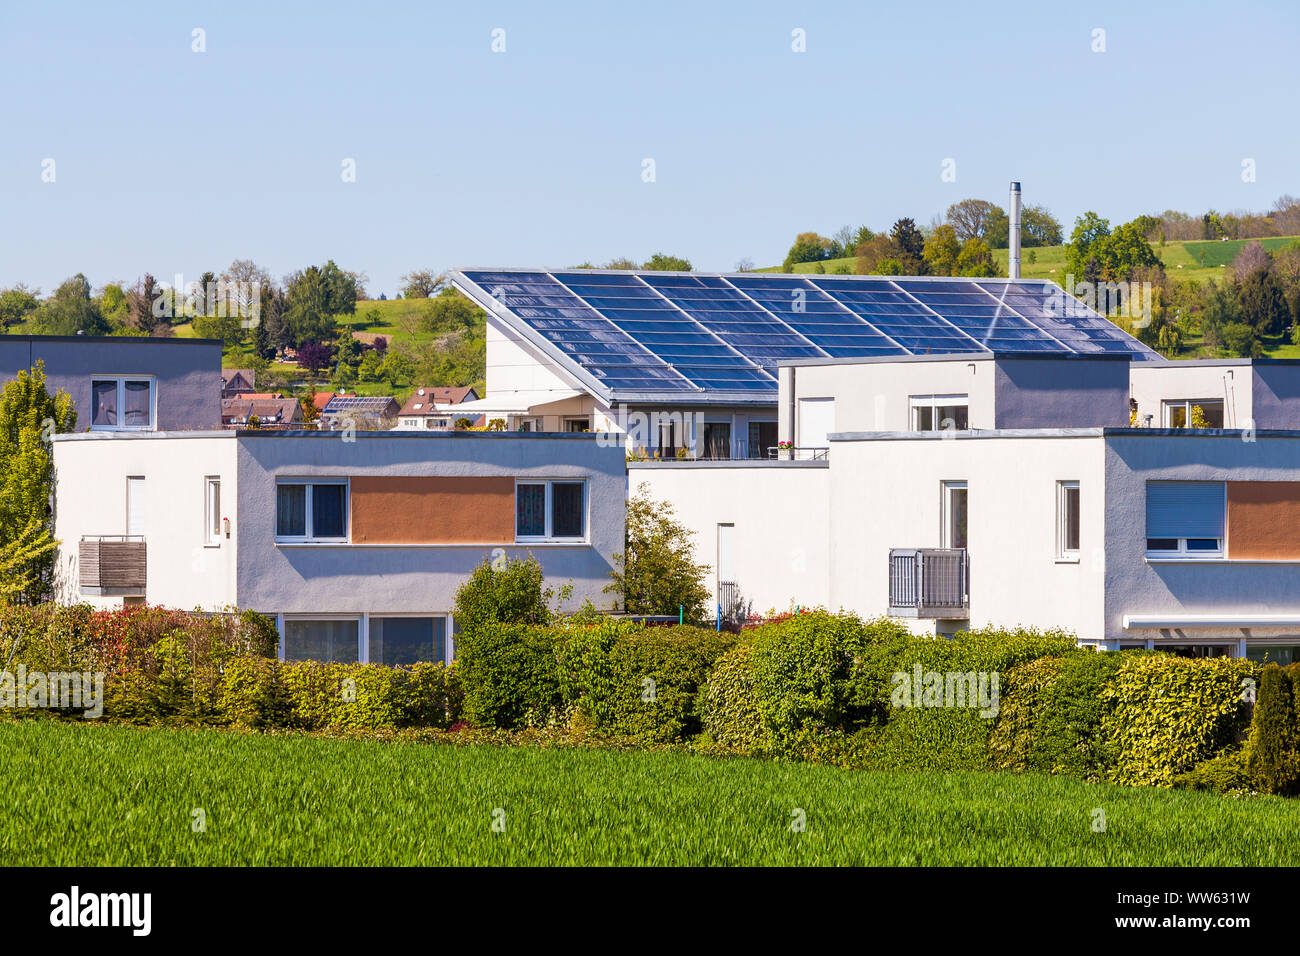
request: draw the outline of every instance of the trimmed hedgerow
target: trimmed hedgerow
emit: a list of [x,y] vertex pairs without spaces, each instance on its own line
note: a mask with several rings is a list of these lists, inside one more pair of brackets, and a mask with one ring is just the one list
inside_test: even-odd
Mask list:
[[1192,770],[1176,775],[1173,780],[1173,787],[1180,789],[1202,790],[1226,794],[1252,793],[1254,788],[1247,765],[1247,754],[1245,750],[1239,749],[1224,753],[1198,764]]
[[1021,772],[1033,770],[1033,749],[1036,741],[1037,725],[1042,711],[1045,691],[1060,677],[1063,658],[1043,658],[1023,664],[1010,670],[1000,685],[1001,698],[999,715],[989,739],[989,756],[994,769]]
[[699,693],[697,711],[707,743],[722,749],[748,754],[759,754],[768,740],[756,702],[751,658],[753,650],[752,642],[744,641],[718,659]]
[[1126,656],[1112,680],[1100,692],[1109,709],[1103,720],[1102,731],[1115,745],[1115,763],[1109,775],[1116,783],[1169,786],[1178,774],[1184,773],[1236,742],[1246,729],[1250,708],[1243,690],[1245,681],[1255,678],[1259,669],[1251,661],[1229,658],[1189,659],[1160,655]]
[[1297,721],[1295,691],[1291,675],[1274,663],[1263,668],[1259,679],[1257,701],[1255,705],[1246,750],[1246,765],[1251,782],[1259,789],[1267,792],[1288,795],[1295,793],[1300,783],[1300,728]]
[[559,660],[558,629],[520,624],[488,624],[463,631],[458,638],[458,662],[464,694],[463,717],[474,726],[514,729],[525,726],[563,708],[563,676]]

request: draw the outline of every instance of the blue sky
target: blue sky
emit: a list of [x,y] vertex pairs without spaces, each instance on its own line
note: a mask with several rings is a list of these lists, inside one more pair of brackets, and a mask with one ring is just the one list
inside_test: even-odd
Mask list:
[[[560,266],[663,251],[686,256],[700,269],[731,269],[743,257],[763,266],[780,262],[797,232],[866,224],[878,229],[907,214],[924,223],[958,199],[974,195],[1004,204],[1009,180],[1022,180],[1026,203],[1046,203],[1067,226],[1087,208],[1118,221],[1165,209],[1265,209],[1282,193],[1300,194],[1300,124],[1295,123],[1300,4],[1278,3],[1031,3],[396,3],[4,4],[0,20],[0,288],[22,280],[45,291],[80,270],[94,283],[219,270],[235,258],[252,258],[276,275],[329,258],[370,275],[372,293],[393,293],[407,270],[476,264]],[[193,29],[206,32],[206,53],[191,52]],[[794,29],[806,31],[806,53],[791,51]],[[1256,182],[1242,182],[1244,158],[1255,160]],[[490,49],[495,28],[505,29],[505,53]],[[956,182],[942,181],[942,162],[955,159]],[[1096,28],[1105,29],[1106,52],[1091,52]],[[342,182],[341,163],[356,162],[356,182]],[[54,159],[55,182],[41,182],[45,159]],[[655,182],[641,178],[646,158],[655,162]]]

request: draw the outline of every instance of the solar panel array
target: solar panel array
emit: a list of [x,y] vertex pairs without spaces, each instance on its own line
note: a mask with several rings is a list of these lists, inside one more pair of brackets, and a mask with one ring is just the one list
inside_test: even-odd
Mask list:
[[1156,354],[1097,313],[1045,281],[786,275],[755,273],[734,275],[582,270],[525,272],[468,270],[459,274],[473,284],[464,289],[491,311],[515,317],[614,392],[775,392],[777,364],[790,360],[960,353],[1014,352],[1046,355],[1119,353],[1147,360]]

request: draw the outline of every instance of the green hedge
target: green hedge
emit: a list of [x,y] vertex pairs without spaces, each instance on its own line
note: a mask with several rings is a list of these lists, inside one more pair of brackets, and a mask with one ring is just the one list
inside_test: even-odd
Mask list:
[[1115,764],[1109,776],[1116,782],[1133,785],[1171,785],[1176,777],[1238,742],[1247,729],[1251,708],[1243,691],[1245,681],[1257,678],[1259,667],[1248,660],[1227,658],[1187,659],[1162,655],[1126,656],[1113,679],[1100,693],[1108,709],[1101,730],[1115,746]]

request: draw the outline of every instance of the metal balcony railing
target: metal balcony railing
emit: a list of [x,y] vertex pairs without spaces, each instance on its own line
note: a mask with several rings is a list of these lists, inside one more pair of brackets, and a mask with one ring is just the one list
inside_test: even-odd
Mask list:
[[781,446],[771,446],[766,449],[768,458],[782,460],[827,460],[829,451],[829,446]]
[[889,598],[890,614],[935,619],[949,618],[959,619],[969,616],[969,559],[966,549],[891,549],[889,556]]
[[82,537],[79,543],[78,575],[80,591],[86,595],[144,596],[146,584],[146,543],[143,535],[99,535]]

